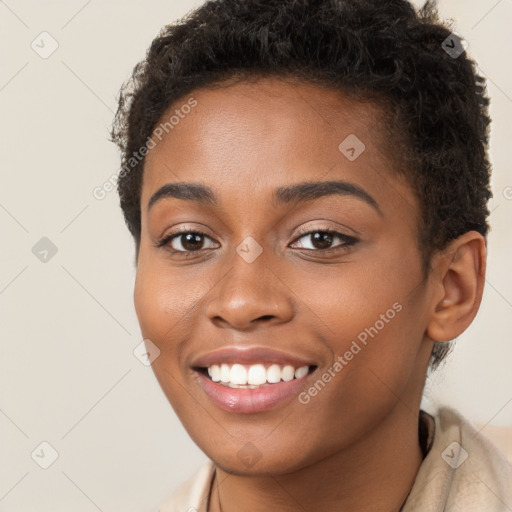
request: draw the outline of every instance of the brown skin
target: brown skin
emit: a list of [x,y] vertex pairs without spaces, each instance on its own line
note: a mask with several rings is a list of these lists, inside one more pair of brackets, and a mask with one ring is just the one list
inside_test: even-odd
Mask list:
[[[396,174],[378,119],[379,109],[370,103],[360,103],[318,86],[265,79],[253,84],[243,83],[192,93],[198,104],[147,156],[141,198],[142,232],[134,297],[141,332],[162,350],[152,366],[160,385],[193,440],[218,467],[208,510],[228,512],[244,512],[304,510],[397,511],[410,491],[422,459],[418,438],[418,412],[433,341],[449,341],[463,332],[475,316],[481,300],[485,269],[485,240],[475,232],[466,233],[433,258],[433,272],[425,279],[418,244],[419,205],[410,186]],[[198,374],[189,367],[193,358],[227,345],[274,347],[315,362],[317,369],[308,379],[306,390],[329,369],[338,355],[343,355],[360,332],[371,326],[397,301],[404,308],[306,405],[294,398],[279,408],[255,414],[239,414],[223,411],[213,404],[198,385]],[[275,208],[270,197],[274,188],[306,181],[342,179],[361,187],[378,202],[380,213],[357,197],[333,195]],[[148,199],[163,184],[181,181],[208,184],[219,197],[219,207],[203,206],[175,198],[161,199],[147,212]],[[172,247],[183,251],[185,245],[193,255],[187,259],[153,245],[172,228],[203,231],[203,249],[193,252],[182,237],[176,237]],[[343,247],[343,241],[334,237],[331,246],[343,249],[323,255],[320,247],[299,229],[317,232],[327,228],[358,238],[356,245]],[[367,149],[352,163],[337,148],[350,133],[365,143]],[[250,265],[234,249],[249,235],[263,247],[263,253]],[[251,468],[236,455],[250,440],[262,456]]]

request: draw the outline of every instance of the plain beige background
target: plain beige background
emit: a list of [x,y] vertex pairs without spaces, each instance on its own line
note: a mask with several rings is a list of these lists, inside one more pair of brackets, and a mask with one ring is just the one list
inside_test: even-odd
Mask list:
[[[119,170],[118,150],[107,139],[116,104],[116,93],[161,27],[201,4],[201,0],[99,1],[0,0],[0,84],[2,185],[0,195],[1,252],[0,283],[1,330],[0,377],[0,512],[72,511],[77,512],[154,512],[170,492],[202,463],[204,456],[191,442],[172,411],[151,371],[132,354],[141,339],[132,303],[134,245],[124,224],[114,190],[98,201],[91,192]],[[493,120],[491,159],[494,167],[489,266],[484,301],[477,320],[460,339],[448,363],[427,383],[426,402],[454,405],[468,417],[483,424],[512,425],[512,275],[511,270],[512,162],[512,74],[510,67],[512,0],[445,0],[440,3],[442,15],[456,19],[455,29],[469,41],[469,52],[478,60],[482,72],[488,76]],[[49,238],[58,252],[43,263],[32,251],[43,236]],[[51,44],[58,44],[56,51],[45,59],[39,53],[52,50]]]

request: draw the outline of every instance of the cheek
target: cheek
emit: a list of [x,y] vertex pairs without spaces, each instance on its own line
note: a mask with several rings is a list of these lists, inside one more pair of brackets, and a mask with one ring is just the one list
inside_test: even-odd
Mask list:
[[134,304],[142,334],[145,338],[149,338],[155,341],[160,341],[164,334],[167,321],[166,319],[171,309],[165,289],[162,286],[154,272],[147,269],[139,263],[135,284],[134,293]]
[[148,339],[158,347],[160,354],[152,363],[151,367],[164,393],[177,413],[183,409],[183,397],[180,392],[184,386],[181,366],[182,340],[186,339],[183,318],[190,307],[186,303],[186,295],[182,295],[167,275],[157,264],[148,262],[141,252],[137,269],[134,291],[134,304],[143,339]]
[[141,248],[134,289],[134,305],[143,338],[151,340],[160,350],[160,355],[152,362],[152,369],[167,397],[177,412],[182,408],[182,391],[191,371],[185,362],[191,340],[196,334],[198,324],[197,320],[202,299],[208,293],[211,283],[206,279],[192,279],[189,272],[169,268],[165,261],[151,257]]
[[153,338],[162,345],[161,350],[165,350],[186,331],[184,328],[188,318],[200,298],[205,292],[202,286],[184,277],[188,274],[177,270],[170,271],[165,264],[157,260],[145,257],[141,248],[134,289],[134,305],[142,333],[146,337]]
[[173,286],[161,277],[166,275],[158,271],[154,265],[150,266],[139,260],[134,291],[134,304],[141,332],[144,339],[148,339],[157,346],[160,352],[158,356],[152,363],[152,369],[166,396],[174,408],[178,407],[176,401],[179,396],[179,387],[178,382],[182,381],[180,363],[181,345],[178,334],[181,325],[180,320],[183,316],[183,299],[175,294]]
[[413,369],[425,328],[425,300],[417,254],[413,252],[404,256],[400,251],[387,254],[379,253],[380,257],[359,268],[341,268],[338,276],[322,280],[321,290],[315,284],[315,279],[309,276],[303,284],[302,297],[307,297],[307,307],[319,318],[318,329],[326,334],[325,341],[331,353],[333,365],[341,356],[342,370],[338,364],[332,391],[342,404],[350,404],[351,409],[356,411],[369,402],[374,402],[378,409],[379,400],[393,399],[394,393],[401,393]]
[[382,254],[382,257],[360,263],[341,265],[335,269],[321,269],[314,272],[305,272],[297,276],[293,288],[295,293],[306,306],[304,313],[318,324],[318,329],[326,335],[334,352],[342,353],[347,349],[346,342],[358,338],[363,342],[373,334],[384,333],[390,330],[390,326],[399,322],[404,315],[401,311],[409,302],[408,295],[418,281],[415,269],[402,268],[388,256]]

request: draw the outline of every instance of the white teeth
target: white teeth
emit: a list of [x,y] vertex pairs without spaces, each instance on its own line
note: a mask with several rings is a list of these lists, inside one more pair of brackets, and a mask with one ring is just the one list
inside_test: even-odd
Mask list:
[[267,370],[267,382],[272,383],[276,383],[280,382],[281,378],[281,368],[276,364],[272,364]]
[[295,378],[300,378],[308,374],[309,368],[308,366],[302,366],[304,367],[297,368],[295,371]]
[[230,367],[226,364],[222,364],[220,368],[220,381],[224,383],[226,383],[230,382]]
[[265,383],[267,379],[267,373],[265,367],[261,364],[253,365],[249,368],[247,382],[251,385],[260,385]]
[[262,364],[257,364],[246,366],[239,364],[223,364],[219,365],[212,365],[206,369],[212,381],[221,383],[231,387],[239,387],[254,388],[259,386],[278,383],[282,381],[287,382],[297,378],[301,378],[307,375],[309,371],[309,366],[303,366],[296,369],[290,365],[286,365],[282,367],[277,364],[272,364],[267,368]]
[[218,382],[220,381],[221,373],[220,367],[218,365],[214,365],[208,368],[210,377],[214,382]]
[[283,381],[287,382],[292,380],[294,377],[295,370],[293,366],[288,365],[283,368],[283,369],[281,377]]
[[242,365],[238,364],[234,364],[231,368],[230,375],[230,383],[238,385],[247,385],[247,371]]

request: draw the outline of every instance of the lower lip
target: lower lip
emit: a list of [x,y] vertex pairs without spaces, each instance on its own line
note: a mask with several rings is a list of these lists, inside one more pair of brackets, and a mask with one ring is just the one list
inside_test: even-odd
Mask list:
[[248,414],[266,411],[277,407],[297,396],[303,388],[306,380],[311,373],[303,377],[286,382],[282,381],[278,383],[253,389],[241,388],[231,388],[213,381],[203,374],[198,371],[199,383],[202,389],[215,404],[222,409],[229,412],[242,413]]

